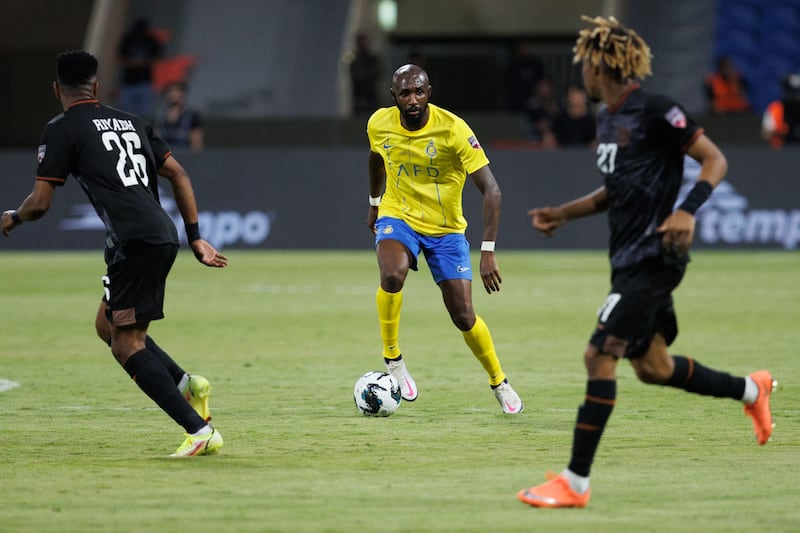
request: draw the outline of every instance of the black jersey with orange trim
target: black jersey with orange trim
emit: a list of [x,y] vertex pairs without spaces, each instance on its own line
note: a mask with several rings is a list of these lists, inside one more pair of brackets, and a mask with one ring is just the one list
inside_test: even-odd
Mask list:
[[598,116],[597,165],[603,175],[608,198],[608,218],[610,230],[609,255],[612,267],[616,269],[632,265],[661,253],[661,235],[655,231],[672,211],[682,182],[684,154],[703,131],[689,116],[681,105],[666,96],[649,94],[633,83],[614,106],[602,108]]
[[[156,244],[178,243],[178,235],[174,223],[159,202],[157,172],[170,154],[168,146],[142,118],[101,104],[95,100],[84,100],[75,103],[47,124],[41,137],[38,153],[37,179],[63,185],[70,174],[78,181],[106,227],[107,233],[106,246],[109,252],[119,251],[121,244],[135,240]],[[112,253],[106,255],[109,263],[119,259],[118,254]]]

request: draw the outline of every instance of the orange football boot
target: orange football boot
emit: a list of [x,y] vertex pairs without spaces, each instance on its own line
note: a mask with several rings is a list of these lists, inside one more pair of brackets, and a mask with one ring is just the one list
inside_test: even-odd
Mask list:
[[757,385],[759,390],[758,396],[755,402],[744,406],[744,411],[747,416],[751,417],[756,437],[758,441],[759,445],[763,445],[769,440],[774,425],[770,407],[770,397],[773,390],[777,387],[777,383],[766,369],[751,373],[749,376]]
[[587,505],[590,497],[591,489],[582,494],[577,493],[571,488],[567,479],[562,475],[557,475],[549,471],[546,477],[550,480],[545,483],[519,491],[517,497],[523,502],[535,507],[557,508],[566,507],[577,507],[582,508]]

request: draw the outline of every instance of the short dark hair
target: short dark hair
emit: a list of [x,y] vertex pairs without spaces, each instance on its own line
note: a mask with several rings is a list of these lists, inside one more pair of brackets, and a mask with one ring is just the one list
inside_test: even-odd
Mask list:
[[70,87],[78,87],[92,82],[96,76],[98,68],[98,62],[96,57],[90,53],[82,50],[69,50],[58,55],[57,60],[57,79],[59,84]]

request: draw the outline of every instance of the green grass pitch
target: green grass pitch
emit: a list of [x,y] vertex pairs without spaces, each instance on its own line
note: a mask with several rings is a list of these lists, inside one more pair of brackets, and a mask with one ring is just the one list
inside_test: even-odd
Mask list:
[[231,252],[228,270],[205,269],[182,251],[168,283],[166,319],[152,324],[150,334],[186,369],[206,376],[213,383],[212,412],[226,443],[219,457],[168,459],[182,440],[182,431],[138,390],[94,334],[93,318],[101,296],[102,252],[80,253],[0,253],[0,390],[11,381],[20,386],[0,393],[0,532],[68,531],[590,531],[594,532],[691,531],[797,531],[800,527],[800,361],[800,256],[795,252],[697,252],[675,297],[681,332],[672,350],[737,375],[768,367],[780,383],[772,401],[776,426],[771,443],[759,448],[739,403],[639,383],[626,362],[619,365],[618,403],[602,441],[592,473],[593,498],[583,510],[534,509],[515,500],[518,489],[541,482],[546,471],[563,469],[569,456],[573,423],[586,386],[581,354],[609,285],[604,252],[497,252],[504,283],[499,294],[488,295],[475,285],[475,307],[492,331],[503,366],[527,406],[522,416],[502,416],[481,369],[450,322],[425,264],[407,279],[400,342],[421,393],[416,403],[403,403],[394,416],[378,420],[357,415],[351,393],[358,376],[382,366],[374,299],[378,272],[373,252]]

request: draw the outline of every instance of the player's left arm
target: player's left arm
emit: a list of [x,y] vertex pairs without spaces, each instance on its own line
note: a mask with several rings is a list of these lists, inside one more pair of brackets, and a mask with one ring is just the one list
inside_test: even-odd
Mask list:
[[[480,266],[480,274],[487,293],[499,291],[502,281],[494,251],[494,245],[498,232],[502,201],[502,196],[500,188],[488,164],[471,173],[472,179],[482,195],[482,208],[483,230]],[[491,245],[484,245],[484,243],[491,243]]]
[[175,199],[186,227],[187,239],[196,258],[206,266],[217,267],[227,267],[228,259],[200,236],[198,224],[198,211],[191,181],[187,173],[174,157],[168,156],[159,170],[159,174],[170,181]]
[[701,164],[701,169],[697,182],[682,204],[668,217],[664,221],[657,230],[663,234],[662,245],[665,250],[673,251],[679,255],[684,255],[691,245],[693,240],[695,229],[695,220],[694,213],[708,198],[715,188],[724,178],[728,167],[726,158],[717,146],[705,134],[701,134],[689,147],[687,154]]
[[13,229],[26,221],[33,221],[38,219],[45,215],[50,208],[55,188],[55,184],[50,180],[37,177],[32,192],[27,196],[18,209],[5,211],[0,222],[0,227],[4,236],[8,237]]

